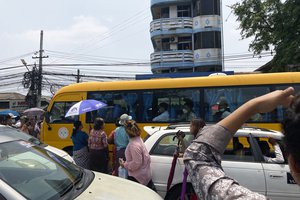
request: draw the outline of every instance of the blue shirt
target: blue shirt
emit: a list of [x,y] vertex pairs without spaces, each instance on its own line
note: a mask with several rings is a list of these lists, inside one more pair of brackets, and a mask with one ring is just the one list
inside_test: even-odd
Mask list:
[[129,137],[126,132],[124,127],[122,126],[121,126],[117,128],[116,127],[114,139],[114,143],[118,151],[119,150],[125,148],[126,148],[129,142]]
[[89,135],[82,131],[79,131],[75,132],[71,137],[74,147],[73,145],[73,151],[76,151],[82,149],[84,147],[88,146],[88,141]]

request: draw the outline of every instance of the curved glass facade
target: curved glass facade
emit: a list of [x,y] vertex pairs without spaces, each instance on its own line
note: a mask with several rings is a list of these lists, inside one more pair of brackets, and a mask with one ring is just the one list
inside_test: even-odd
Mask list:
[[153,20],[150,25],[150,33],[154,51],[151,55],[151,68],[153,73],[182,72],[205,71],[222,71],[222,42],[221,31],[222,27],[220,14],[221,10],[220,0],[151,0],[151,10]]

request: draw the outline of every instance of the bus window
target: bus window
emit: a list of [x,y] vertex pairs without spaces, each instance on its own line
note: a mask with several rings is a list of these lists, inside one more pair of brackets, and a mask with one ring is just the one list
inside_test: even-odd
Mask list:
[[55,102],[52,107],[50,113],[50,122],[48,122],[53,124],[58,123],[73,123],[74,121],[79,119],[79,116],[75,116],[65,117],[65,115],[72,105],[73,105],[78,102]]
[[[277,122],[281,122],[283,119],[284,113],[286,109],[281,106],[278,106],[276,110],[277,110],[276,117]],[[295,92],[296,94],[299,93],[300,89],[300,85],[290,84],[292,85],[283,85],[277,86],[276,85],[275,90],[282,90],[286,89],[286,88],[291,86],[294,87],[294,88],[296,92]]]
[[100,117],[104,119],[106,123],[107,122],[115,122],[121,115],[125,113],[133,117],[133,119],[136,119],[136,113],[138,94],[135,92],[91,92],[89,93],[88,94],[88,99],[94,99],[107,103],[108,106],[93,112],[87,113],[87,122],[93,122],[93,121],[96,117]]
[[[216,122],[222,119],[222,114],[220,110],[221,109],[225,110],[228,114],[223,116],[225,117],[247,101],[257,96],[261,96],[262,95],[270,92],[270,86],[252,86],[250,87],[236,87],[216,88],[212,88],[204,89],[204,95],[205,115],[204,117],[207,122]],[[259,116],[253,116],[252,121],[261,122],[267,122],[271,120],[271,114],[263,114],[265,115],[260,114]]]
[[[270,92],[270,86],[268,85],[266,86],[244,87],[240,88],[238,92],[239,94],[237,97],[237,104],[238,108],[240,106],[251,99],[266,94]],[[272,117],[272,113],[258,113],[250,118],[249,121],[250,122],[271,122]]]
[[152,121],[153,115],[153,105],[152,107],[153,101],[153,92],[151,91],[146,91],[148,92],[143,92],[142,95],[141,103],[142,107],[140,110],[141,116],[140,116],[141,121],[145,122]]
[[[200,117],[200,89],[189,89],[183,88],[185,89],[177,89],[159,90],[155,90],[153,96],[153,100],[151,110],[152,116],[151,120],[157,121],[157,117],[162,113],[158,113],[160,104],[165,102],[167,105],[169,118],[168,122],[189,121],[194,118]],[[167,122],[164,120],[160,122]]]

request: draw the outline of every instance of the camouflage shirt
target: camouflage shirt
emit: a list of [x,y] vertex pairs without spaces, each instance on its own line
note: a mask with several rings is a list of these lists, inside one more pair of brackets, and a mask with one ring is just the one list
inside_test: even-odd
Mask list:
[[199,199],[212,200],[219,200],[223,199],[230,200],[234,199],[253,200],[258,200],[267,199],[265,196],[251,191],[244,187],[239,185],[237,181],[227,176],[224,172],[221,165],[221,156],[232,136],[231,133],[220,125],[213,125],[215,126],[204,127],[201,132],[198,138],[194,140],[190,146],[186,150],[184,156],[184,162],[189,174],[194,189]]

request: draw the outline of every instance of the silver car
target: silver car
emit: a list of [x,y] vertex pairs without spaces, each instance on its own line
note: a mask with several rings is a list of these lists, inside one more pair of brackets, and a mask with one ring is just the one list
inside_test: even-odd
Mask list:
[[31,142],[44,148],[58,155],[71,162],[75,164],[75,163],[72,157],[66,152],[62,150],[52,146],[46,144],[42,142],[38,139],[28,134],[23,132],[18,129],[9,126],[1,125],[0,126],[0,136],[6,136],[13,137],[17,139],[20,139]]
[[83,169],[48,150],[31,142],[18,139],[14,137],[4,136],[0,136],[0,199],[15,200],[21,200],[30,199],[34,200],[49,199],[84,199],[89,200],[94,199],[121,200],[119,199],[128,200],[136,199],[153,200],[161,200],[162,198],[156,193],[150,189],[140,184],[124,179]]
[[[267,196],[274,200],[285,199],[285,200],[300,199],[300,191],[290,173],[289,167],[285,158],[282,159],[281,163],[270,163],[266,162],[262,150],[261,143],[265,143],[269,150],[269,154],[270,158],[274,157],[274,146],[270,143],[269,138],[273,138],[279,145],[284,154],[282,144],[283,134],[279,132],[275,131],[251,127],[243,127],[237,131],[233,138],[228,145],[222,159],[222,166],[225,172],[230,176],[234,178],[242,185],[254,191]],[[173,180],[169,191],[167,191],[167,183],[174,153],[177,147],[178,141],[176,134],[179,130],[185,135],[184,140],[185,145],[188,146],[194,138],[192,134],[190,134],[188,125],[178,125],[180,126],[158,127],[144,127],[145,131],[149,134],[145,139],[146,146],[151,156],[151,164],[153,177],[153,181],[160,195],[167,200],[173,200],[180,199],[182,182],[183,178],[184,164],[182,158],[177,159]],[[188,178],[186,199],[190,199],[194,194],[192,186]],[[234,145],[238,142],[241,146],[242,153],[234,152]]]

